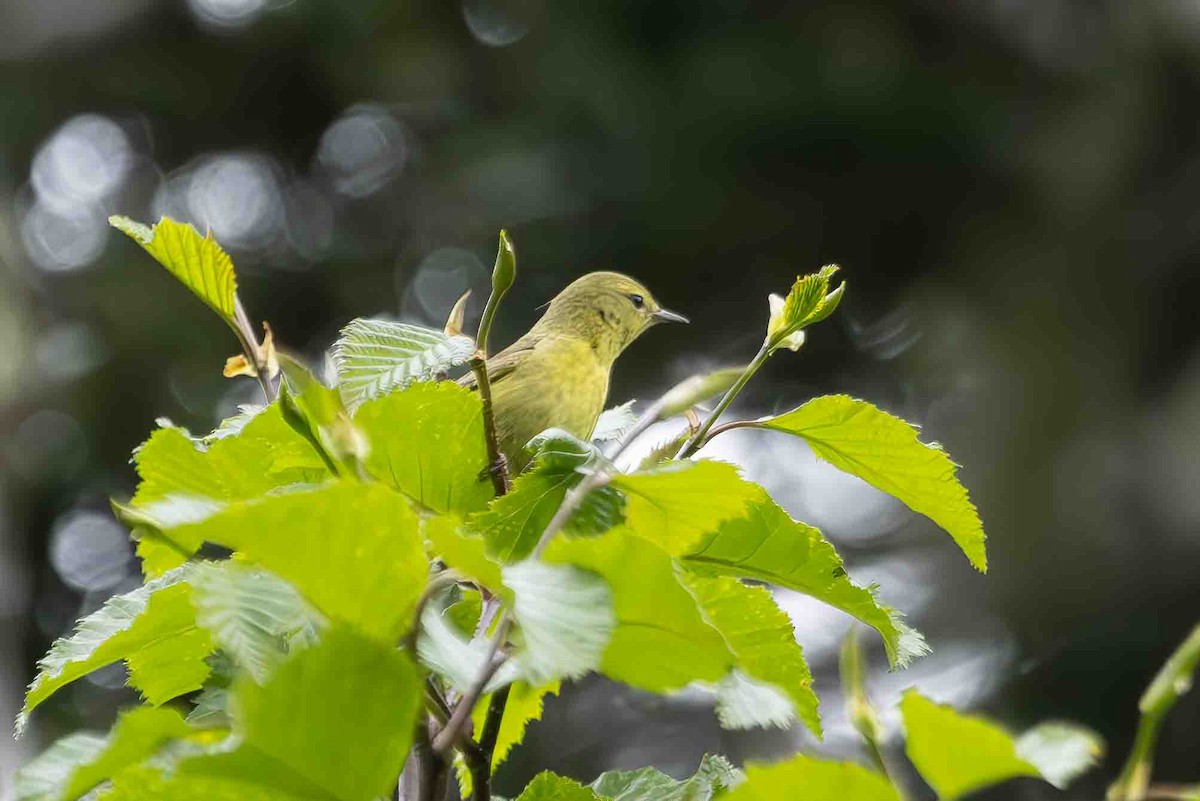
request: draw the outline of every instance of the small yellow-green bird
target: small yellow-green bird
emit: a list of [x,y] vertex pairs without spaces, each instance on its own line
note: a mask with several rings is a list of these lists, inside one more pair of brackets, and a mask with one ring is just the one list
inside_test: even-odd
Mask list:
[[[516,472],[526,465],[523,449],[530,439],[548,428],[559,428],[586,440],[591,434],[607,398],[611,370],[617,357],[648,328],[660,322],[688,322],[686,317],[661,307],[647,289],[633,278],[614,272],[594,272],[577,279],[550,301],[544,314],[525,336],[486,361],[492,390],[493,410],[500,448]],[[475,387],[475,376],[467,373],[459,383]]]

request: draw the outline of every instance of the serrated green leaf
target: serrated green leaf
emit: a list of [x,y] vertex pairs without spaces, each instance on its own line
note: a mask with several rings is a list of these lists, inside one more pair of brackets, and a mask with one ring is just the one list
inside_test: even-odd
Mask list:
[[1035,766],[1046,780],[1059,789],[1064,789],[1076,778],[1098,764],[1104,753],[1105,747],[1103,739],[1093,731],[1077,724],[1051,721],[1038,724],[1018,737],[1015,743],[1017,756]]
[[965,488],[956,476],[956,466],[939,445],[920,442],[916,427],[865,402],[841,394],[817,398],[788,413],[755,421],[755,427],[781,431],[802,437],[817,456],[900,500],[915,511],[928,517],[948,532],[973,565],[984,573],[987,567],[985,536],[978,513]]
[[[181,568],[130,592],[110,598],[100,609],[78,622],[76,630],[70,637],[57,639],[38,664],[39,671],[27,692],[24,706],[17,720],[16,731],[20,735],[31,712],[55,691],[82,676],[135,654],[162,641],[175,641],[195,630],[195,620],[190,600],[191,588],[183,581],[187,571]],[[184,682],[169,688],[157,685],[153,688],[157,698],[170,692],[171,697],[199,688],[197,674],[184,671],[177,676]]]
[[259,777],[246,776],[234,777],[196,773],[167,775],[152,767],[144,767],[125,771],[116,778],[111,789],[101,795],[96,801],[323,801],[328,798],[327,794],[317,792],[296,794],[274,785]]
[[[561,504],[568,490],[582,479],[581,469],[599,455],[594,447],[564,432],[548,431],[533,441],[536,451],[534,466],[516,479],[510,492],[494,500],[487,510],[467,518],[468,527],[484,536],[489,556],[505,563],[515,562],[528,557]],[[599,534],[620,522],[624,501],[620,493],[611,487],[602,487],[590,493],[568,523],[565,534],[586,535]]]
[[71,735],[57,742],[40,756],[18,771],[16,778],[17,800],[36,799],[47,801],[76,799],[103,781],[115,775],[122,769],[149,757],[167,740],[186,737],[192,732],[178,712],[168,709],[138,708],[122,713],[107,736]]
[[606,801],[591,790],[570,779],[556,775],[546,770],[536,776],[525,788],[515,801]]
[[[682,581],[699,603],[707,621],[720,632],[736,659],[737,669],[718,686],[717,713],[724,727],[738,729],[762,726],[787,727],[797,716],[817,737],[822,736],[817,697],[812,689],[812,677],[800,646],[796,641],[791,621],[777,605],[767,588],[747,586],[737,579],[725,577],[712,578],[683,574]],[[783,704],[770,703],[782,694]]]
[[803,801],[901,801],[900,795],[885,778],[856,764],[823,760],[798,754],[789,760],[772,765],[748,765],[745,771],[747,779],[731,792],[721,797],[723,801],[795,801],[798,790],[803,789]]
[[370,801],[391,792],[410,745],[422,697],[422,679],[415,665],[394,646],[363,637],[347,627],[333,623],[316,645],[299,652],[278,668],[263,687],[244,677],[234,689],[235,730],[242,733],[246,744],[275,759],[341,801]]
[[177,222],[168,217],[161,218],[158,224],[151,227],[137,223],[124,216],[113,216],[108,219],[111,225],[131,237],[181,282],[231,326],[235,326],[235,312],[237,283],[231,259],[210,234],[202,237],[191,224]]
[[904,694],[900,706],[906,734],[906,753],[916,769],[943,801],[951,801],[980,789],[1014,778],[1024,776],[1040,777],[1040,773],[1035,766],[1018,755],[1013,738],[1001,727],[981,717],[963,714],[948,706],[939,705],[910,689]]
[[128,670],[128,685],[136,689],[149,705],[157,706],[201,687],[211,672],[206,660],[213,651],[214,644],[208,631],[201,628],[192,628],[165,639],[150,643],[129,655],[126,659]]
[[523,639],[523,646],[516,657],[523,676],[536,685],[561,678],[578,678],[599,667],[616,625],[612,594],[603,578],[573,566],[549,564],[531,559],[503,568],[503,580],[514,596],[512,611]]
[[466,363],[474,351],[474,342],[466,336],[448,336],[443,332],[418,326],[394,322],[359,318],[352,321],[343,329],[332,353],[339,380],[338,388],[347,407],[353,409],[366,401],[406,387],[415,381],[426,381],[456,366]]
[[771,351],[784,346],[794,351],[799,349],[804,340],[804,329],[828,317],[838,306],[844,291],[844,283],[832,292],[828,291],[829,281],[839,268],[835,265],[826,265],[817,273],[798,277],[787,297],[782,299],[777,295],[770,295],[770,314],[766,342]]
[[485,542],[482,537],[463,530],[461,521],[455,516],[443,515],[424,520],[423,532],[431,547],[431,555],[442,560],[446,565],[456,570],[465,577],[494,592],[504,592],[500,565],[487,555]]
[[186,721],[189,725],[198,728],[215,728],[226,729],[230,727],[232,720],[229,709],[229,692],[227,687],[205,686],[196,697],[194,706],[187,716]]
[[635,400],[631,400],[622,404],[603,411],[597,420],[590,438],[593,441],[603,442],[618,439],[636,423],[638,418],[632,409]]
[[196,610],[196,623],[211,633],[214,640],[229,656],[257,682],[262,683],[296,646],[311,641],[325,622],[291,584],[264,570],[234,561],[197,564],[188,581],[193,587],[192,602]]
[[719,632],[705,621],[693,596],[679,583],[671,556],[653,544],[619,528],[595,538],[556,538],[548,547],[543,559],[550,562],[575,565],[600,575],[610,588],[618,624],[603,655],[601,669],[609,677],[652,692],[665,692],[683,687],[694,681],[716,682],[728,674],[735,661]]
[[372,474],[436,512],[467,514],[483,509],[493,496],[493,488],[486,472],[488,466],[480,402],[476,394],[451,382],[423,383],[365,403],[356,411],[354,421],[369,440],[370,451],[364,463]]
[[745,515],[748,504],[762,494],[761,488],[740,478],[735,467],[726,463],[705,460],[696,462],[669,462],[647,472],[614,475],[609,483],[626,496],[625,518],[628,529],[633,533],[654,543],[674,556],[685,553],[706,533],[714,531],[724,521]]
[[[545,696],[559,694],[561,684],[558,680],[538,687],[533,687],[521,680],[510,684],[508,697],[495,745],[491,764],[493,773],[507,758],[512,749],[522,742],[529,724],[540,719],[543,713]],[[455,767],[462,797],[469,798],[472,790],[471,776],[462,758],[456,756]],[[483,729],[492,695],[482,697],[472,714],[474,729],[478,736]]]
[[328,470],[309,442],[293,430],[284,419],[279,404],[275,402],[250,420],[237,435],[224,437],[208,444],[194,440],[185,430],[173,427],[160,428],[133,455],[141,481],[131,503],[141,508],[151,502],[178,495],[205,498],[218,502],[250,499],[291,484],[322,481],[329,476]]
[[680,560],[687,569],[707,575],[721,575],[754,579],[807,594],[851,615],[875,629],[883,638],[890,662],[895,667],[901,667],[928,650],[919,634],[902,623],[898,614],[879,603],[872,589],[856,586],[846,574],[841,560],[833,547],[816,528],[795,521],[762,492],[744,517],[726,521],[713,533],[707,535]]
[[170,534],[212,542],[235,550],[243,560],[262,566],[290,583],[323,614],[351,624],[370,636],[392,643],[411,626],[415,605],[427,581],[429,567],[419,532],[418,518],[407,501],[385,486],[346,481],[331,483],[316,489],[267,497],[259,501],[233,505],[204,521],[172,530]]
[[695,774],[690,778],[679,781],[651,767],[625,771],[609,771],[601,774],[589,787],[599,795],[611,801],[709,801],[721,791],[731,789],[743,780],[742,774],[722,757],[706,755]]
[[[417,656],[421,663],[441,677],[458,692],[463,693],[469,689],[483,668],[490,647],[486,638],[460,634],[447,618],[445,611],[436,609],[430,604],[423,610],[417,642]],[[496,672],[486,689],[491,690],[511,682],[518,676],[515,662],[507,661]]]

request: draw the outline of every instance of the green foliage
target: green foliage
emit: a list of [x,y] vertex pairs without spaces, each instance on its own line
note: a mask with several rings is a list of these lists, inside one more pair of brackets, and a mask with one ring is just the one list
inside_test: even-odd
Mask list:
[[[231,799],[367,801],[390,795],[408,755],[436,750],[435,769],[454,763],[464,789],[509,757],[562,681],[597,672],[642,690],[663,694],[696,685],[714,691],[716,717],[725,728],[803,725],[820,735],[818,701],[800,642],[766,584],[802,592],[856,617],[879,632],[894,668],[925,652],[925,642],[867,588],[856,585],[822,532],[791,517],[734,466],[694,457],[719,417],[773,349],[798,346],[805,328],[830,314],[841,298],[828,269],[798,280],[788,298],[775,302],[766,346],[749,366],[686,380],[636,419],[627,403],[603,414],[589,443],[552,428],[532,440],[532,463],[502,495],[489,477],[484,402],[474,391],[438,379],[477,353],[471,338],[397,323],[355,320],[333,348],[338,384],[328,388],[295,360],[262,348],[283,370],[259,380],[271,402],[238,414],[202,438],[165,423],[134,455],[140,485],[114,512],[132,529],[148,582],[85,618],[41,660],[17,727],[58,688],[122,659],[146,704],[121,716],[109,736],[75,735],[60,741],[21,773],[21,799],[71,798],[96,787],[108,801]],[[986,567],[982,527],[945,453],[917,441],[915,428],[860,401],[833,395],[778,417],[721,426],[777,429],[804,438],[819,456],[891,493],[946,528],[978,568]],[[946,798],[1012,775],[1041,775],[1063,784],[1091,762],[1097,745],[1088,732],[1060,724],[1038,727],[1015,741],[1000,729],[909,695],[903,704],[909,751],[917,767]],[[544,772],[521,793],[523,801],[745,801],[802,798],[899,799],[887,776],[855,766],[802,758],[741,773],[714,756],[684,782],[648,769],[604,774],[588,786]],[[227,258],[212,241],[167,220],[153,230],[117,222],[232,325],[252,353]],[[719,407],[637,470],[621,471],[617,457],[648,424],[682,412],[724,390]],[[503,235],[479,344],[516,272],[512,244]],[[154,707],[192,692],[190,714]],[[229,559],[199,560],[205,544],[229,549]]]
[[746,770],[746,781],[722,798],[726,801],[792,801],[797,798],[797,790],[803,787],[805,801],[901,801],[901,797],[885,777],[852,763],[826,761],[799,755],[788,761],[769,766],[749,765]]
[[845,396],[827,396],[811,401],[788,413],[755,421],[754,426],[786,432],[803,438],[818,457],[894,496],[914,510],[931,518],[948,532],[977,569],[986,571],[985,535],[976,509],[969,499],[966,489],[956,478],[956,466],[939,445],[920,442],[915,427],[864,402]]
[[442,332],[413,325],[379,320],[355,319],[344,328],[333,350],[333,358],[339,380],[338,388],[347,407],[353,409],[366,401],[405,387],[416,381],[426,381],[468,360],[474,349],[474,343],[466,336],[450,336]]
[[1061,788],[1093,765],[1102,751],[1102,745],[1094,733],[1080,727],[1061,724],[1042,724],[1016,740],[999,726],[981,717],[968,715],[935,703],[910,689],[902,698],[901,707],[906,735],[906,751],[913,764],[942,800],[948,801],[1018,776],[1041,777]]
[[209,234],[202,237],[190,224],[177,222],[164,216],[157,225],[149,227],[122,216],[111,216],[109,220],[110,224],[133,239],[181,282],[231,326],[235,325],[234,320],[236,300],[236,278],[231,258]]

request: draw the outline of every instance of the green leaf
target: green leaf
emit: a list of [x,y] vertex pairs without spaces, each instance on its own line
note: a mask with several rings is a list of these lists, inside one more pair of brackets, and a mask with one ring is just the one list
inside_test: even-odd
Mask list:
[[[489,650],[488,639],[481,637],[462,636],[447,618],[445,610],[435,609],[431,603],[423,610],[417,642],[417,656],[421,663],[440,676],[452,687],[460,693],[466,692],[472,685],[484,666]],[[517,676],[516,664],[510,660],[504,663],[496,672],[486,689],[490,690],[512,682]]]
[[483,509],[494,494],[486,472],[488,466],[480,401],[476,394],[451,382],[437,382],[416,385],[363,404],[356,412],[354,420],[370,442],[370,451],[364,463],[372,474],[436,512],[467,514]]
[[[763,726],[787,727],[797,716],[817,737],[822,736],[817,697],[812,689],[812,677],[789,618],[777,605],[767,588],[747,586],[736,579],[726,577],[712,578],[683,574],[683,582],[697,600],[708,622],[720,632],[736,659],[737,669],[718,686],[717,712],[724,728],[742,729]],[[782,705],[769,703],[781,695]]]
[[754,427],[783,431],[803,438],[818,457],[892,495],[920,514],[926,515],[948,532],[976,568],[985,573],[987,566],[985,536],[977,510],[970,500],[966,489],[956,477],[956,466],[940,446],[921,442],[916,427],[865,402],[842,394],[817,398],[788,413],[755,421]]
[[596,422],[590,440],[600,442],[618,439],[626,433],[637,421],[637,416],[632,409],[635,400],[631,400],[620,405],[603,411]]
[[1032,727],[1017,738],[1015,744],[1017,756],[1035,766],[1046,780],[1059,789],[1064,789],[1076,778],[1098,764],[1104,753],[1105,747],[1103,739],[1093,731],[1076,724],[1060,722],[1045,722]]
[[157,706],[202,686],[211,672],[206,660],[215,648],[208,631],[201,628],[191,628],[164,639],[152,642],[132,653],[126,658],[129,686],[134,687],[149,704]]
[[694,681],[716,682],[726,676],[735,661],[720,633],[703,619],[694,597],[679,583],[672,558],[657,546],[622,529],[616,529],[598,538],[558,538],[551,542],[543,558],[549,562],[575,565],[600,575],[610,588],[618,624],[603,655],[601,669],[609,677],[652,692],[665,692],[683,687]]
[[595,793],[611,801],[710,801],[719,791],[731,789],[743,780],[742,774],[721,756],[705,755],[696,773],[690,778],[679,781],[651,767],[627,771],[609,771],[601,774],[590,786]]
[[[529,724],[541,718],[544,706],[544,700],[547,695],[558,695],[561,685],[558,680],[535,688],[522,680],[510,684],[508,697],[498,733],[491,764],[493,773],[506,759],[511,750],[522,742]],[[454,762],[462,798],[469,798],[472,790],[472,779],[464,761],[459,755]],[[490,694],[481,698],[472,715],[476,735],[483,730],[491,698]]]
[[131,237],[181,282],[219,315],[231,326],[235,326],[236,278],[231,259],[210,234],[201,236],[191,224],[177,222],[168,217],[161,218],[158,224],[152,227],[137,223],[125,216],[110,216],[109,224]]
[[[510,492],[494,500],[487,510],[468,518],[468,526],[483,535],[489,556],[504,563],[519,561],[528,557],[561,504],[568,490],[582,479],[581,469],[598,455],[594,447],[564,432],[554,430],[545,432],[531,443],[536,447],[534,466],[516,479]],[[623,500],[619,492],[610,487],[602,487],[590,493],[568,524],[565,534],[588,535],[601,533],[621,521]]]
[[797,790],[803,788],[803,801],[901,801],[900,795],[885,778],[856,764],[823,760],[798,754],[789,760],[769,766],[751,764],[746,769],[746,780],[731,792],[721,797],[723,801],[794,801],[797,797]]
[[280,354],[278,359],[282,372],[279,388],[279,406],[285,421],[312,446],[330,471],[336,474],[355,475],[358,465],[370,449],[365,436],[352,421],[337,390],[328,388],[318,380],[308,368],[287,354]]
[[152,767],[141,767],[123,772],[114,781],[111,790],[103,794],[98,801],[325,801],[329,796],[318,791],[295,793],[265,781],[265,777],[254,775],[229,776],[198,773],[178,773],[167,775]]
[[706,575],[721,575],[753,579],[804,593],[847,613],[877,630],[882,637],[892,667],[902,667],[928,650],[919,634],[902,623],[898,614],[877,602],[873,589],[858,587],[849,578],[836,551],[817,529],[795,521],[761,490],[757,502],[751,505],[746,516],[725,522],[714,533],[706,535],[681,561],[687,569]]
[[631,532],[652,542],[673,555],[685,553],[706,533],[713,531],[724,521],[745,515],[748,503],[758,498],[762,492],[761,488],[740,478],[735,467],[725,463],[704,460],[695,462],[668,462],[650,471],[612,476],[610,484],[626,495],[625,520]]
[[137,708],[122,714],[106,737],[83,734],[70,735],[58,741],[42,754],[19,771],[16,777],[16,794],[19,801],[26,799],[75,799],[126,767],[137,763],[154,754],[165,741],[189,736],[192,732],[178,712],[169,709]]
[[523,676],[536,685],[560,678],[579,678],[599,666],[617,623],[613,608],[613,597],[605,581],[596,575],[569,565],[553,565],[532,559],[503,568],[503,580],[514,596],[512,611],[523,637],[524,645],[517,657]]
[[183,428],[161,427],[133,455],[141,481],[130,505],[143,510],[154,502],[179,496],[221,503],[250,499],[291,484],[320,481],[330,476],[325,465],[309,443],[289,426],[276,402],[256,416],[237,435],[224,437],[209,444],[195,441]]
[[1018,755],[1013,738],[999,726],[981,717],[965,715],[947,706],[939,705],[910,689],[902,697],[901,708],[906,736],[906,753],[920,774],[944,801],[950,801],[975,791],[1016,777],[1027,776],[1039,777],[1041,773],[1035,766]]
[[295,645],[311,642],[325,622],[291,584],[266,571],[234,561],[199,563],[192,572],[188,582],[193,586],[192,602],[195,607],[197,624],[210,632],[216,644],[257,682],[262,683],[287,656]]
[[205,686],[196,697],[194,705],[185,721],[191,726],[203,729],[211,728],[228,729],[231,725],[231,720],[229,708],[229,692],[227,687],[211,686]]
[[494,592],[504,592],[500,565],[486,554],[486,545],[482,537],[463,531],[461,522],[457,517],[445,515],[425,519],[423,532],[431,547],[431,554],[467,578]]
[[829,281],[839,268],[835,265],[826,265],[817,273],[798,277],[786,299],[773,295],[769,297],[771,311],[766,340],[767,347],[772,351],[784,346],[795,352],[803,344],[805,328],[826,318],[837,308],[844,292],[844,283],[832,292],[828,291]]
[[[195,629],[195,619],[190,600],[191,589],[183,580],[186,574],[181,568],[128,593],[112,597],[100,609],[80,620],[72,637],[58,639],[38,664],[39,671],[27,691],[25,703],[16,723],[17,736],[21,734],[31,712],[55,691],[78,678],[119,660],[126,659],[161,642],[175,642]],[[175,676],[182,681],[169,689],[156,685],[152,689],[157,698],[169,693],[172,697],[199,688],[204,678],[184,669]],[[186,662],[193,653],[190,639],[180,656]]]
[[341,801],[370,801],[390,793],[409,749],[422,697],[422,677],[406,655],[392,646],[362,637],[349,628],[334,623],[322,636],[320,642],[288,659],[261,687],[245,676],[234,689],[235,728],[249,746],[281,762],[297,774]]
[[[682,414],[698,404],[714,396],[726,393],[741,377],[746,368],[741,366],[721,369],[709,373],[693,375],[676,385],[662,397],[658,419],[663,420],[673,416]],[[688,430],[679,437],[685,441],[693,432]]]
[[334,482],[316,489],[267,497],[258,502],[234,505],[202,522],[172,530],[171,534],[211,542],[233,549],[245,560],[259,565],[291,583],[302,595],[328,617],[349,623],[371,636],[393,644],[411,625],[416,603],[427,581],[429,569],[415,513],[403,498],[383,485],[348,482]]
[[544,771],[536,776],[526,787],[516,801],[606,801],[591,790],[570,779],[553,774],[548,771]]
[[339,380],[338,388],[347,407],[353,409],[366,401],[406,387],[415,381],[427,381],[451,368],[465,363],[474,351],[474,342],[466,336],[448,336],[441,331],[395,322],[359,318],[352,321],[343,329],[333,349],[332,355]]

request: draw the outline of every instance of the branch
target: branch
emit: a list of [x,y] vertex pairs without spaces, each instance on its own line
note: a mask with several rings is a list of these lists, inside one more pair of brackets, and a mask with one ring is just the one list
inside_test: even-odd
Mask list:
[[457,747],[472,777],[472,801],[490,801],[491,797],[490,786],[490,758],[479,744],[466,737]]
[[278,389],[269,373],[268,366],[263,356],[263,349],[258,340],[257,335],[246,311],[239,298],[235,295],[234,315],[235,319],[234,331],[238,338],[248,362],[255,367],[255,375],[260,384],[268,404],[276,400]]
[[746,366],[732,386],[728,389],[715,408],[699,429],[685,444],[677,454],[677,458],[687,458],[693,455],[707,440],[710,429],[749,381],[761,367],[772,352],[765,342],[752,361]]
[[512,686],[506,686],[495,691],[492,695],[482,731],[479,738],[479,744],[489,763],[491,762],[495,751],[504,712],[510,692]]
[[470,362],[470,367],[476,378],[482,407],[486,449],[489,463],[487,468],[496,495],[501,496],[507,493],[510,487],[505,458],[500,450],[496,431],[492,401],[491,387],[486,364],[486,352],[480,344]]

